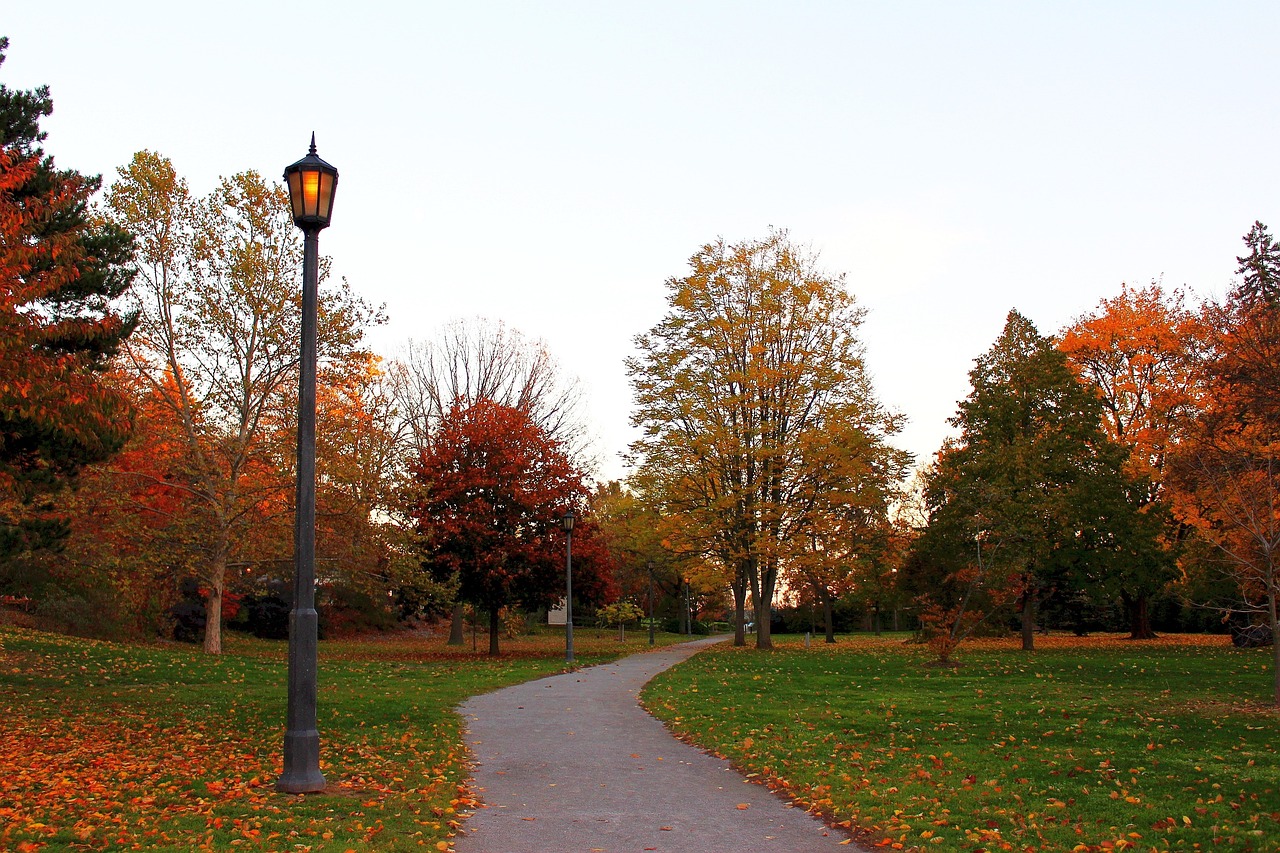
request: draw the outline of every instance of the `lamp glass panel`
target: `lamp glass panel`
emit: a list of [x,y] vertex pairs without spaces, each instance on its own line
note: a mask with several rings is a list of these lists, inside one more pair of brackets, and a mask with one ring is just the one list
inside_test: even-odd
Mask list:
[[317,215],[326,222],[331,216],[332,195],[334,186],[334,176],[326,172],[317,173],[319,180]]
[[301,174],[297,171],[293,171],[288,174],[289,193],[293,215],[296,219],[303,215],[303,201],[301,185]]
[[303,199],[304,215],[310,217],[316,217],[319,197],[320,172],[311,170],[302,171]]

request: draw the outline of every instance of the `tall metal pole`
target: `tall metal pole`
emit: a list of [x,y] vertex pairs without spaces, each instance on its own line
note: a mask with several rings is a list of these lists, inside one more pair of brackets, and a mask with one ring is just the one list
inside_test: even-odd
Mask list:
[[653,593],[654,575],[654,567],[652,561],[648,561],[648,579],[649,581],[648,590],[649,646],[655,646],[654,606],[654,597]]
[[567,537],[566,542],[566,662],[572,664],[574,660],[573,635],[572,584],[572,528],[566,530]]
[[284,770],[276,786],[277,790],[289,793],[323,792],[326,782],[319,768],[319,738],[317,728],[317,657],[318,619],[315,607],[315,498],[316,482],[315,457],[318,271],[318,227],[304,229],[304,269],[298,414],[294,592],[289,628],[287,731],[284,742]]

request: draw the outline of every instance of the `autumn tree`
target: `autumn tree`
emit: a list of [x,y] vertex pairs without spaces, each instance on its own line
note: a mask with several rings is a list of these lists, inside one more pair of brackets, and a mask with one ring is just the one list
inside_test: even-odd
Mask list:
[[[586,454],[587,432],[581,405],[581,390],[576,380],[566,375],[541,341],[531,339],[502,323],[477,318],[448,322],[426,341],[410,341],[402,354],[389,364],[388,373],[394,399],[411,443],[410,456],[415,459],[430,443],[432,433],[458,400],[468,404],[489,400],[526,411],[549,438],[569,450],[576,459]],[[463,601],[454,602],[449,644],[463,644]]]
[[[196,199],[165,157],[144,150],[120,171],[107,197],[111,219],[137,236],[139,273],[136,287],[140,324],[125,350],[130,369],[180,426],[184,452],[180,465],[166,475],[169,487],[187,492],[201,532],[198,577],[207,590],[205,650],[221,652],[222,602],[232,564],[242,567],[282,562],[289,556],[288,518],[292,473],[292,422],[296,392],[301,313],[301,240],[291,220],[285,190],[249,170],[224,179],[208,197]],[[326,287],[320,299],[319,332],[322,387],[331,372],[365,368],[368,356],[360,347],[363,331],[377,316],[343,285]]]
[[637,405],[632,421],[644,434],[631,448],[640,465],[634,483],[664,507],[664,513],[680,519],[681,551],[706,557],[699,564],[723,566],[735,599],[738,644],[743,644],[743,613],[748,590],[754,605],[758,648],[771,648],[770,613],[783,565],[805,547],[806,531],[826,458],[818,448],[841,449],[819,437],[837,422],[854,424],[874,443],[896,432],[899,423],[876,401],[865,373],[857,330],[863,315],[845,288],[843,276],[825,274],[810,251],[792,245],[785,232],[772,232],[766,239],[732,244],[720,240],[702,247],[690,260],[690,274],[667,280],[668,314],[635,342],[640,354],[627,361]]
[[438,578],[457,576],[459,598],[490,616],[490,654],[499,654],[500,610],[510,606],[543,607],[563,598],[565,535],[559,524],[566,509],[573,508],[581,517],[574,530],[575,595],[588,601],[607,593],[608,558],[585,511],[588,493],[584,478],[565,452],[534,421],[528,410],[484,399],[471,403],[457,401],[435,428],[413,471],[422,484],[422,496],[411,512],[418,522],[424,563]]
[[1262,224],[1257,222],[1245,238],[1250,253],[1238,259],[1242,278],[1224,305],[1210,307],[1210,326],[1215,329],[1211,353],[1204,365],[1205,394],[1202,412],[1173,461],[1179,514],[1219,556],[1218,566],[1234,582],[1240,598],[1234,608],[1243,610],[1269,627],[1273,642],[1276,705],[1280,706],[1280,483],[1280,287],[1280,253]]
[[1146,483],[1147,488],[1140,496],[1141,510],[1164,521],[1163,552],[1152,559],[1137,560],[1105,579],[1107,587],[1119,593],[1128,615],[1133,639],[1154,638],[1148,610],[1149,598],[1177,576],[1176,555],[1181,528],[1173,519],[1166,485],[1168,460],[1194,420],[1199,397],[1197,364],[1203,355],[1206,327],[1198,314],[1187,309],[1181,291],[1167,292],[1156,282],[1139,289],[1123,288],[1118,296],[1103,300],[1093,313],[1082,316],[1063,332],[1058,345],[1079,375],[1097,390],[1101,398],[1104,427],[1109,437],[1130,450],[1124,468],[1132,480]]
[[[0,83],[0,559],[54,543],[64,536],[68,527],[51,500],[87,464],[107,458],[120,449],[129,434],[131,419],[127,396],[103,378],[111,358],[133,329],[133,317],[121,314],[115,304],[130,286],[131,237],[121,228],[95,221],[88,207],[101,179],[58,168],[41,147],[40,120],[53,112],[48,87],[14,91]],[[9,41],[0,37],[0,65]]]
[[952,554],[959,563],[941,575],[954,574],[962,587],[967,581],[955,573],[965,569],[976,540],[987,552],[984,583],[1015,588],[1019,598],[1024,649],[1033,649],[1037,608],[1042,596],[1051,589],[1087,582],[1090,576],[1105,575],[1117,560],[1139,559],[1157,548],[1153,535],[1140,516],[1135,484],[1122,472],[1126,450],[1105,436],[1100,424],[1101,399],[1075,377],[1064,356],[1025,316],[1011,310],[1001,336],[970,372],[972,390],[952,420],[961,435],[941,452],[928,486],[929,525],[917,546],[922,554]]

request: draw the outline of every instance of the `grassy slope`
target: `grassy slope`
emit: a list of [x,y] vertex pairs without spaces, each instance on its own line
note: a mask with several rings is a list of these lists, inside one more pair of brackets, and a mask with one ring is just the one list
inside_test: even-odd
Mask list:
[[1075,849],[1280,850],[1280,715],[1264,706],[1271,689],[1269,650],[1235,651],[1220,637],[1173,638],[1148,643],[1055,637],[1038,639],[1041,649],[1029,654],[997,641],[965,646],[958,670],[928,668],[924,650],[893,640],[860,639],[806,649],[790,639],[772,654],[725,647],[704,653],[656,679],[644,693],[647,706],[689,740],[717,752],[831,819],[865,829],[871,842],[894,848],[934,850]]
[[[285,707],[285,646],[230,636],[226,655],[212,658],[191,647],[118,645],[0,627],[0,850],[91,849],[113,846],[166,850],[217,849],[363,850],[444,849],[457,824],[457,810],[471,804],[464,787],[467,758],[458,717],[449,710],[467,696],[563,669],[563,634],[504,641],[504,656],[496,660],[422,640],[361,643],[320,643],[319,725],[328,791],[322,796],[293,797],[276,793]],[[575,631],[575,656],[586,665],[647,648],[647,637],[631,632],[624,647],[612,631]]]

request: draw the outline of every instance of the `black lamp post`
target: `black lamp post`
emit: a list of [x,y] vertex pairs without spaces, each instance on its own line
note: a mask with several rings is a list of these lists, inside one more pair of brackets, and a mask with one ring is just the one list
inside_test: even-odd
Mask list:
[[647,564],[649,585],[648,590],[649,645],[654,647],[655,643],[654,608],[654,598],[653,594],[654,574],[654,565],[651,559]]
[[566,662],[572,664],[574,660],[573,637],[572,584],[572,531],[576,520],[572,508],[566,510],[562,520],[562,526],[566,533]]
[[308,156],[284,169],[295,223],[304,233],[304,261],[298,410],[294,593],[289,622],[288,693],[287,726],[284,742],[284,770],[275,788],[286,793],[320,792],[325,789],[325,780],[319,769],[319,738],[316,724],[318,619],[315,607],[315,445],[318,275],[318,232],[329,225],[338,171],[316,155],[314,132]]

